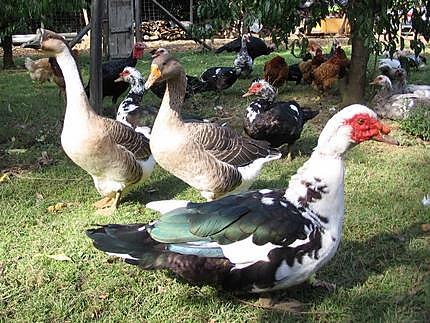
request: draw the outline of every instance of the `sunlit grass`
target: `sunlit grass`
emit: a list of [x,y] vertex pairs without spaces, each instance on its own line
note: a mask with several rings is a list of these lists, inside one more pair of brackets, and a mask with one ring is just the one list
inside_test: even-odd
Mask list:
[[[95,215],[92,203],[99,198],[89,175],[73,164],[63,152],[59,141],[64,111],[63,103],[54,84],[33,84],[24,69],[0,73],[0,169],[12,169],[16,175],[0,184],[0,321],[66,321],[75,322],[99,319],[103,321],[199,322],[314,321],[429,321],[430,293],[430,236],[421,230],[421,224],[430,222],[430,211],[420,204],[423,195],[430,192],[430,158],[429,145],[406,136],[398,130],[393,135],[408,138],[406,146],[392,147],[377,143],[365,143],[353,149],[346,158],[346,214],[343,241],[335,258],[319,272],[319,277],[337,284],[337,290],[333,292],[298,287],[288,292],[288,296],[304,303],[304,314],[278,313],[244,304],[231,295],[215,291],[212,287],[193,287],[181,281],[165,271],[145,272],[116,260],[112,261],[93,248],[83,232],[96,223],[146,222],[155,219],[158,215],[145,209],[144,204],[153,200],[174,198],[201,201],[196,191],[159,168],[148,181],[125,196],[118,211],[112,216]],[[299,143],[301,154],[289,164],[285,159],[266,166],[254,188],[286,187],[289,178],[308,157],[322,127],[330,115],[329,108],[339,108],[340,98],[336,91],[321,96],[306,85],[295,86],[292,82],[280,90],[280,99],[295,99],[303,105],[322,110],[321,115],[307,125]],[[221,97],[224,108],[221,115],[213,109],[213,94],[197,95],[186,103],[185,110],[203,116],[235,117],[228,121],[240,131],[242,113],[248,101],[240,97],[250,84],[250,80],[240,80]],[[234,58],[233,54],[188,53],[176,53],[190,75],[198,75],[207,67],[218,65],[229,66]],[[430,79],[430,74],[427,67],[421,72],[413,72],[412,80],[424,83]],[[51,165],[37,166],[37,160],[45,150],[54,161]],[[71,204],[57,213],[48,212],[47,207],[60,202]],[[254,77],[261,75],[266,56],[256,59]],[[160,100],[151,94],[144,98],[145,104],[158,106]],[[137,65],[146,76],[149,69],[149,56]],[[67,255],[72,261],[55,261],[49,255]],[[85,81],[87,76],[88,57],[81,57]],[[296,61],[288,53],[282,52],[289,62]],[[247,301],[253,302],[259,296],[251,296]]]

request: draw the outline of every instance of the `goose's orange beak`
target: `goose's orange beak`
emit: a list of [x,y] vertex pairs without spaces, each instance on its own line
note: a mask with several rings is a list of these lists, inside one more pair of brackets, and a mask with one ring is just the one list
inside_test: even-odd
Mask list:
[[161,76],[161,71],[157,64],[151,64],[151,67],[150,74],[144,86],[145,90],[149,89],[152,85],[158,81]]

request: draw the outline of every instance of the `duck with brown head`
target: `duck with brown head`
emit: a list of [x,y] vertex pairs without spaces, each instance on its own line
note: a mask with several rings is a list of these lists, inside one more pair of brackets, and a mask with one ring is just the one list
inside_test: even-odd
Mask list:
[[62,146],[65,152],[71,160],[86,171],[92,176],[97,190],[104,198],[95,205],[99,208],[111,207],[111,211],[116,209],[122,192],[150,175],[155,163],[151,155],[149,147],[149,139],[120,122],[99,116],[95,112],[89,104],[76,63],[67,44],[61,36],[49,30],[39,29],[35,38],[23,46],[39,49],[56,58],[64,77],[66,88],[67,103],[61,139]]
[[255,140],[241,136],[229,127],[203,122],[184,122],[181,116],[186,84],[185,73],[180,63],[162,48],[154,53],[150,74],[145,85],[146,90],[156,82],[167,81],[167,88],[160,109],[153,126],[150,143],[151,149],[155,159],[160,166],[198,190],[206,199],[211,200],[235,191],[240,191],[248,189],[259,173],[262,167],[266,162],[280,158],[281,155],[278,150],[270,148],[269,143]]

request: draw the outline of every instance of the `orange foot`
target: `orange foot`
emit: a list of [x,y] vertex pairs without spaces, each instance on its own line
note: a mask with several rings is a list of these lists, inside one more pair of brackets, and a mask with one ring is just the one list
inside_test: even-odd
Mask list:
[[115,200],[113,197],[108,197],[110,196],[106,197],[105,197],[98,201],[94,203],[94,206],[98,209],[102,209],[107,208],[112,206]]

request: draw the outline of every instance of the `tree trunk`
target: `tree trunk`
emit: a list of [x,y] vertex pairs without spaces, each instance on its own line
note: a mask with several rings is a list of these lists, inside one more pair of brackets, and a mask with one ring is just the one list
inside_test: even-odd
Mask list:
[[356,32],[351,31],[352,52],[351,57],[351,64],[349,70],[348,77],[348,81],[345,92],[343,94],[343,105],[347,105],[357,103],[363,103],[366,83],[366,75],[367,65],[369,58],[369,50],[364,46],[364,42],[360,35]]
[[13,60],[12,43],[12,35],[6,35],[1,38],[3,53],[3,69],[7,69],[14,68],[16,67]]

